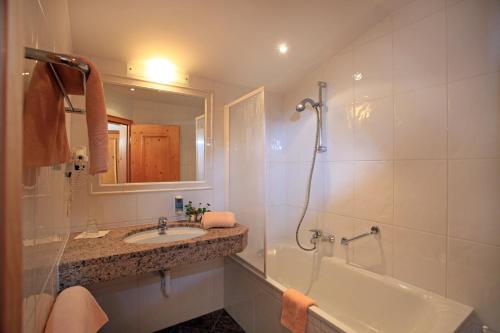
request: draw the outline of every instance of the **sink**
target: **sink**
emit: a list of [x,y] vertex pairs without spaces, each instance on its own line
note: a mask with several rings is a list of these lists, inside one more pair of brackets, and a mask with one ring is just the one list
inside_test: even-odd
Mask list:
[[144,244],[152,244],[165,243],[177,241],[182,240],[186,240],[204,235],[208,232],[204,229],[193,227],[171,227],[166,230],[165,234],[159,234],[158,229],[147,230],[133,234],[124,239],[125,243]]

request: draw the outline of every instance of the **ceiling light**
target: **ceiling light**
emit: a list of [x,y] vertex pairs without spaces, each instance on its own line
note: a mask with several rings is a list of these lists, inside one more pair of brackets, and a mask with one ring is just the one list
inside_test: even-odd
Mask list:
[[359,72],[357,72],[353,74],[353,79],[356,81],[358,81],[362,79],[363,78],[363,74]]
[[286,43],[282,43],[278,45],[278,49],[281,54],[286,54],[288,51],[288,47]]
[[143,79],[148,81],[167,84],[176,83],[184,85],[189,85],[189,77],[187,74],[181,73],[173,63],[164,58],[153,58],[141,63],[129,63],[127,67],[127,76]]
[[134,90],[135,92],[135,88],[130,88],[129,90],[133,92]]
[[147,61],[146,64],[146,76],[152,81],[156,82],[165,83],[174,82],[176,79],[176,69],[174,64],[169,61],[165,59],[159,58],[155,58]]

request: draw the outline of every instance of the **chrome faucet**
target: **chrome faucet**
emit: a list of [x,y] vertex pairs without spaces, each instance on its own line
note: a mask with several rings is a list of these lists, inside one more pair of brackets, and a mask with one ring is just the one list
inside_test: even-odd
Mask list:
[[158,220],[158,232],[160,235],[165,234],[168,227],[167,226],[167,218],[165,217],[160,217]]
[[335,241],[335,235],[331,234],[327,235],[324,235],[322,230],[318,229],[310,229],[312,230],[308,230],[313,233],[311,238],[310,243],[315,245],[319,242],[322,241],[326,241],[332,243]]

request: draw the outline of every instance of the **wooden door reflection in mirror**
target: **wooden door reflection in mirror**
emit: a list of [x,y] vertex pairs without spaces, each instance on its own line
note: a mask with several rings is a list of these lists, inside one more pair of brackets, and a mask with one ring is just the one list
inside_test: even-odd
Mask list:
[[100,182],[104,184],[143,183],[164,182],[197,181],[205,180],[205,137],[206,133],[205,122],[205,98],[198,96],[163,91],[140,87],[133,87],[109,83],[105,83],[104,87],[108,117],[108,127],[109,161],[108,172],[100,176]]

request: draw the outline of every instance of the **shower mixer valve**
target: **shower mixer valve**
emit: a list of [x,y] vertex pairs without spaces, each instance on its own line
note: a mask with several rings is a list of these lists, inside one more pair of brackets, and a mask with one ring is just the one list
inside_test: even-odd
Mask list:
[[334,234],[324,235],[322,230],[318,229],[310,229],[312,230],[308,230],[313,233],[310,242],[312,244],[316,244],[320,242],[327,242],[334,243],[335,239],[335,235]]

